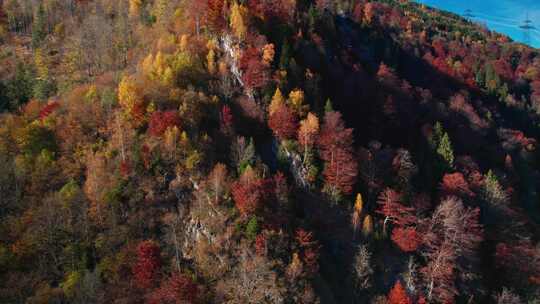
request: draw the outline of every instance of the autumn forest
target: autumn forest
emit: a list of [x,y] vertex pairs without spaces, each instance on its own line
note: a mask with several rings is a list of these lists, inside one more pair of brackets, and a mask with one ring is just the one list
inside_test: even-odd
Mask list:
[[0,303],[115,303],[120,304],[289,303],[448,304],[453,303],[540,304],[540,165],[537,139],[540,135],[540,51],[456,15],[404,0],[0,0]]

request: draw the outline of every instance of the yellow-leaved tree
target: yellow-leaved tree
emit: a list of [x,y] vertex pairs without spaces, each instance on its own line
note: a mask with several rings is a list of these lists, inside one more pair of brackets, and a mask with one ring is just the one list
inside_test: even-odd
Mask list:
[[119,85],[118,92],[118,100],[120,105],[124,110],[127,113],[134,119],[135,110],[138,105],[142,104],[143,98],[143,93],[140,87],[138,86],[133,78],[128,76],[124,76],[121,81]]
[[135,18],[140,16],[141,10],[143,4],[143,0],[129,0],[129,15],[131,18]]
[[207,55],[207,66],[208,72],[212,75],[214,75],[215,74],[217,70],[216,59],[215,53],[213,49],[210,49]]
[[358,193],[355,201],[353,213],[351,221],[354,237],[357,233],[360,227],[363,208],[363,203],[362,194]]
[[[302,146],[306,155],[310,148],[314,145],[317,135],[319,132],[319,120],[317,116],[312,113],[308,113],[307,118],[300,122],[300,126],[298,132],[298,141]],[[304,159],[308,158],[304,155]]]
[[244,39],[247,33],[248,27],[247,21],[248,19],[248,9],[243,5],[237,4],[239,3],[235,1],[232,6],[231,9],[230,21],[230,25],[236,37],[240,39]]
[[269,106],[268,113],[269,111],[269,115],[271,115],[282,106],[285,104],[285,99],[282,94],[280,89],[278,88],[277,88]]
[[367,237],[371,235],[373,231],[373,221],[371,215],[367,215],[364,219],[363,224],[363,230],[362,230],[364,237]]
[[274,44],[266,44],[263,48],[263,63],[266,65],[270,65],[274,60],[275,53],[275,49]]
[[304,103],[305,97],[304,92],[300,89],[296,89],[290,92],[288,102],[290,106],[296,114],[300,117],[305,117],[307,113],[309,110],[309,106],[305,104]]

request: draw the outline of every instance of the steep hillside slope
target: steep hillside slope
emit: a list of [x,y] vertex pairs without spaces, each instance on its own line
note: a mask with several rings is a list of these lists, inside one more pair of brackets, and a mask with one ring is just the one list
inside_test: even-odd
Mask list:
[[407,1],[256,0],[238,1],[210,0],[53,0],[0,0],[0,303],[532,303],[540,302],[539,191],[538,138],[540,134],[540,52],[457,16]]

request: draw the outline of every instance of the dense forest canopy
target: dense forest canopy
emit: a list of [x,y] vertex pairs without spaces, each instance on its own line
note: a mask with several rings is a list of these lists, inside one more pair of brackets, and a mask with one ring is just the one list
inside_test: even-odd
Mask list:
[[540,225],[539,171],[537,139],[540,135],[540,52],[460,17],[404,0],[0,0],[0,303],[495,303],[499,304],[540,303]]

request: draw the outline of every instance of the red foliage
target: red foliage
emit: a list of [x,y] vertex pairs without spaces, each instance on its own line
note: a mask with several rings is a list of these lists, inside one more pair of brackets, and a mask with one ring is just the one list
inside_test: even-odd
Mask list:
[[344,194],[351,194],[357,179],[358,167],[357,162],[352,153],[342,148],[338,148],[333,151],[330,162],[326,162],[323,174],[326,184],[330,186]]
[[318,271],[318,267],[319,251],[320,247],[318,243],[314,238],[312,233],[305,230],[301,228],[296,230],[296,236],[295,238],[301,250],[301,256],[303,261],[306,266],[306,271],[311,274],[313,274]]
[[39,118],[40,120],[44,120],[46,118],[56,110],[61,105],[57,102],[50,102],[40,110],[39,114]]
[[250,47],[243,54],[240,60],[240,67],[243,71],[242,79],[245,85],[250,89],[257,89],[263,87],[267,84],[270,79],[269,67],[263,63],[261,49]]
[[297,132],[298,126],[298,121],[296,116],[292,110],[286,105],[282,105],[272,113],[269,117],[268,122],[269,126],[273,131],[276,137],[281,140],[285,140],[294,138]]
[[496,61],[495,61],[493,66],[495,71],[499,76],[505,80],[513,80],[514,76],[514,72],[510,63],[502,58]]
[[165,111],[167,112],[156,111],[151,116],[148,129],[150,134],[154,136],[160,136],[164,134],[164,133],[169,127],[178,126],[180,125],[180,118],[177,111]]
[[392,289],[388,295],[388,303],[391,304],[412,304],[412,302],[407,294],[400,281],[397,281]]
[[42,108],[39,114],[39,118],[42,120],[46,118],[48,116],[58,108],[60,107],[60,104],[57,102],[53,101],[53,102],[46,103],[48,104]]
[[196,303],[198,298],[199,293],[197,284],[194,283],[192,279],[185,275],[181,274],[175,273],[156,290],[152,293],[147,301],[148,304],[166,304],[189,303]]
[[135,264],[132,268],[133,273],[135,278],[135,283],[139,288],[144,289],[154,286],[159,275],[161,265],[160,254],[160,249],[158,245],[154,242],[150,240],[140,242],[137,248],[137,260]]
[[529,147],[530,150],[536,146],[536,141],[534,138],[530,138],[526,137],[522,131],[510,129],[499,129],[497,132],[502,141],[502,147],[508,150],[512,150],[518,148],[524,148]]
[[129,176],[131,172],[132,168],[131,164],[129,160],[122,160],[120,164],[120,168],[119,168],[121,176],[125,179],[127,179]]
[[364,3],[360,2],[356,4],[353,11],[353,20],[354,20],[359,23],[361,23],[362,20],[364,15]]
[[401,203],[402,195],[394,190],[387,187],[380,195],[378,200],[379,208],[376,212],[385,216],[386,217],[385,221],[389,220],[397,225],[402,226],[410,225],[416,223],[417,220],[415,215],[413,214],[414,208],[405,206]]
[[474,128],[488,128],[488,123],[479,116],[472,105],[468,102],[462,94],[458,94],[451,98],[449,108],[454,111],[460,113],[468,119]]
[[145,121],[146,109],[146,105],[142,102],[136,102],[130,112],[130,114],[134,124],[137,126],[141,126],[144,122]]
[[233,183],[231,191],[236,206],[243,216],[249,216],[255,214],[259,210],[263,203],[268,197],[271,191],[269,190],[271,187],[272,181],[267,179],[261,179],[257,177],[247,179],[242,177],[240,180]]
[[257,254],[261,256],[265,256],[267,252],[267,237],[263,234],[258,234],[255,241],[255,250]]
[[233,117],[231,109],[228,105],[224,105],[221,110],[220,117],[220,122],[223,129],[228,129],[232,128],[233,124]]
[[225,25],[224,13],[223,12],[224,4],[224,0],[207,0],[207,23],[209,27],[213,30],[217,32],[221,31]]
[[469,185],[462,174],[458,172],[451,174],[445,174],[441,183],[440,188],[444,196],[453,195],[463,197],[463,196],[470,197],[476,196],[470,189]]
[[305,247],[310,246],[313,244],[313,235],[311,232],[307,232],[307,231],[301,228],[300,228],[296,230],[296,234],[295,238],[301,247]]
[[421,242],[421,239],[414,227],[410,227],[404,228],[399,227],[393,229],[391,238],[394,242],[402,251],[407,252],[414,252],[419,246]]
[[328,112],[325,116],[318,143],[320,156],[325,162],[325,169],[323,173],[325,177],[327,184],[346,194],[350,194],[356,181],[357,175],[357,160],[354,158],[352,150],[353,140],[353,129],[346,129],[340,113],[336,112]]
[[289,0],[249,0],[248,5],[251,12],[256,16],[262,19],[267,20],[274,18],[276,18],[284,22],[290,22],[294,16],[296,9],[295,5],[295,1]]
[[186,12],[186,16],[191,17],[188,19],[189,25],[189,30],[193,33],[197,33],[201,28],[205,26],[206,20],[205,16],[208,8],[208,2],[203,0],[197,1],[191,1],[187,2]]
[[399,82],[398,78],[395,74],[394,70],[389,67],[383,63],[381,63],[378,70],[377,75],[377,79],[381,82],[387,85],[394,86],[398,87],[397,86]]
[[436,39],[432,42],[432,46],[434,50],[437,57],[440,57],[445,58],[447,55],[444,41],[441,39]]

